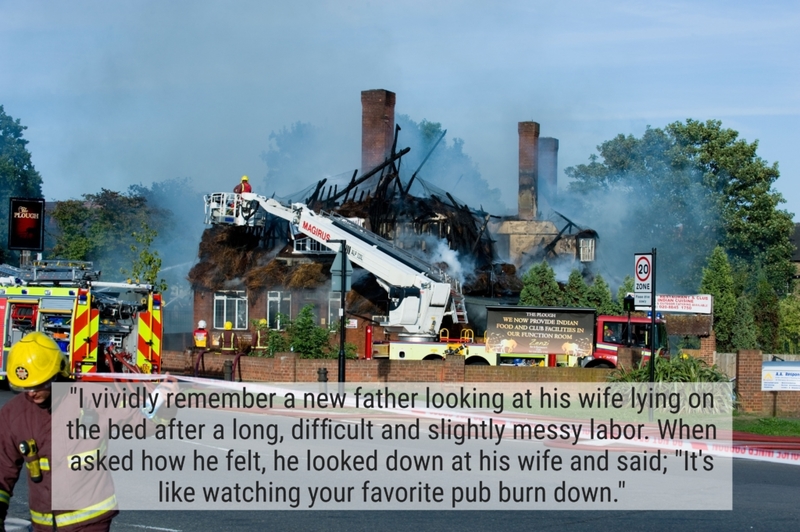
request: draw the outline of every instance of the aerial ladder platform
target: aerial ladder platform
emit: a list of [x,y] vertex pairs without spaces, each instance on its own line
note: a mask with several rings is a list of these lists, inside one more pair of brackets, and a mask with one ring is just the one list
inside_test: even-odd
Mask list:
[[292,234],[303,234],[337,253],[345,242],[345,251],[352,262],[374,275],[390,299],[389,315],[376,320],[388,330],[410,338],[430,339],[437,336],[444,316],[449,315],[454,323],[467,324],[468,320],[461,284],[441,269],[366,229],[353,220],[334,213],[316,212],[303,203],[284,204],[275,199],[248,193],[241,194],[220,192],[205,196],[205,224],[256,227],[265,224],[266,213],[287,220],[292,228]]

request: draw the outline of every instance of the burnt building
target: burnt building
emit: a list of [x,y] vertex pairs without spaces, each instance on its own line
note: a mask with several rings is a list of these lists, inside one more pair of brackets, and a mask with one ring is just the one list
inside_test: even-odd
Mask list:
[[[540,205],[550,209],[557,195],[557,139],[539,138],[539,123],[522,121],[519,125],[519,188],[518,215],[502,218],[459,203],[450,192],[429,187],[425,198],[408,194],[417,173],[405,180],[400,178],[399,163],[408,150],[402,148],[395,121],[396,94],[380,89],[362,91],[362,144],[361,167],[344,183],[329,183],[324,178],[297,199],[316,212],[325,211],[343,216],[402,248],[424,257],[430,251],[429,246],[443,244],[463,257],[470,257],[475,268],[463,278],[464,295],[515,298],[523,287],[517,270],[536,260],[564,257],[584,262],[592,261],[595,234],[563,218],[559,227],[554,221],[540,219]],[[211,227],[205,231],[199,250],[199,261],[188,275],[194,290],[194,318],[208,321],[214,339],[228,320],[248,340],[255,320],[266,319],[271,328],[279,328],[281,315],[293,317],[305,306],[310,304],[320,325],[327,326],[339,320],[340,293],[330,291],[330,267],[334,254],[323,245],[294,231],[285,220],[268,217],[252,227]],[[376,340],[385,335],[375,317],[384,314],[390,302],[388,296],[369,272],[355,271],[353,289],[347,294],[347,341],[364,346],[364,324],[374,324]],[[446,271],[452,264],[436,264]]]

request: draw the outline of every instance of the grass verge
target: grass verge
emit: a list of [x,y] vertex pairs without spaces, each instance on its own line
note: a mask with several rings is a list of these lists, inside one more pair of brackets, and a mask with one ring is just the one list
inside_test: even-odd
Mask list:
[[734,431],[738,431],[756,434],[775,436],[793,436],[800,437],[800,419],[776,418],[767,418],[744,415],[734,415],[733,420],[732,427]]

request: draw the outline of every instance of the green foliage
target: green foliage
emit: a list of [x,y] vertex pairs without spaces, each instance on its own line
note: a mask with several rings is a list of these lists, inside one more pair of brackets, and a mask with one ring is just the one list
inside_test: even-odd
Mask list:
[[711,253],[708,259],[707,265],[703,270],[703,275],[699,292],[713,295],[713,312],[714,330],[718,347],[720,351],[724,352],[733,350],[734,319],[737,303],[734,288],[734,281],[731,267],[726,252],[718,245]]
[[800,354],[800,298],[793,296],[787,296],[779,302],[780,321],[779,334],[779,344],[781,353],[790,354]]
[[610,287],[600,274],[596,275],[592,284],[587,293],[587,300],[589,307],[596,309],[598,315],[617,315],[620,311],[617,305],[613,302]]
[[162,262],[158,251],[151,251],[151,245],[153,241],[157,236],[156,232],[148,226],[146,222],[142,222],[142,227],[140,231],[131,233],[136,243],[130,245],[130,248],[135,257],[130,272],[124,269],[122,271],[123,275],[129,275],[132,281],[138,283],[144,283],[152,285],[156,291],[164,293],[168,287],[166,282],[163,278],[159,279]]
[[587,298],[589,289],[584,280],[582,275],[578,269],[573,269],[570,274],[568,281],[564,288],[561,302],[561,306],[576,308],[584,308],[588,306],[588,300]]
[[743,294],[736,301],[735,313],[732,328],[731,338],[729,343],[731,351],[757,348],[757,337],[756,328],[753,315],[753,308],[750,299],[747,295]]
[[[0,234],[8,235],[9,203],[9,198],[13,197],[34,198],[42,198],[42,178],[35,169],[31,159],[31,155],[26,147],[28,141],[23,138],[23,132],[28,127],[22,126],[19,119],[14,119],[5,113],[4,108],[0,104]],[[10,254],[3,246],[0,250],[0,262],[10,261]]]
[[556,281],[554,272],[547,262],[543,261],[528,270],[522,278],[523,286],[520,296],[519,304],[525,306],[558,306],[562,298],[560,287]]
[[51,216],[58,226],[58,233],[53,251],[54,257],[93,261],[106,274],[122,273],[124,269],[135,262],[143,247],[144,242],[137,242],[137,235],[141,238],[141,228],[145,226],[156,233],[169,222],[169,213],[148,205],[146,198],[133,192],[121,193],[101,188],[100,194],[83,194],[83,201],[71,200],[58,202]]
[[[758,142],[749,143],[738,137],[738,131],[722,128],[721,121],[688,121],[671,123],[663,129],[647,129],[641,138],[620,135],[598,147],[602,159],[592,155],[589,165],[580,165],[564,170],[572,180],[571,189],[579,193],[588,207],[582,210],[590,216],[595,212],[601,213],[608,208],[608,192],[617,192],[630,208],[623,222],[630,242],[651,242],[658,248],[662,266],[659,279],[692,292],[698,284],[702,261],[717,244],[721,244],[733,260],[745,263],[751,276],[762,270],[778,295],[789,293],[792,285],[791,244],[789,240],[793,230],[792,216],[777,207],[785,200],[772,186],[779,176],[777,164],[769,165],[756,154]],[[652,222],[642,223],[642,212],[658,213]],[[637,190],[637,198],[631,198],[630,190]]]
[[312,305],[306,305],[301,310],[295,319],[289,322],[286,327],[289,339],[291,349],[302,358],[328,358],[331,352],[330,340],[332,329],[316,325],[316,320],[313,311]]
[[792,436],[796,437],[800,436],[800,420],[796,419],[766,418],[754,418],[750,417],[734,416],[733,421],[732,429],[736,431],[765,435],[780,436]]
[[616,302],[618,310],[618,314],[623,314],[623,305],[624,299],[628,293],[633,293],[635,289],[635,283],[633,277],[629,275],[626,275],[622,283],[619,287],[617,293],[617,300]]
[[773,288],[764,276],[759,281],[756,288],[756,292],[753,298],[753,316],[755,324],[757,339],[758,344],[761,350],[767,353],[778,353],[778,344],[780,320],[780,315],[778,298]]
[[[284,326],[283,330],[268,329],[268,325],[262,325],[258,319],[251,320],[252,326],[257,329],[268,330],[267,343],[267,348],[265,352],[258,352],[259,356],[272,357],[277,353],[291,351],[295,352],[301,358],[311,358],[315,359],[328,358],[337,358],[339,351],[338,345],[332,345],[333,335],[338,329],[338,323],[325,327],[317,326],[313,310],[313,306],[309,304],[303,307],[295,320],[291,320],[287,314],[279,313],[276,319]],[[345,342],[345,357],[351,359],[357,358],[357,345]]]
[[[661,357],[655,358],[655,382],[691,383],[702,382],[729,382],[729,377],[715,365],[709,366],[704,360],[686,355],[672,357],[668,359]],[[610,382],[650,382],[649,365],[645,363],[637,368],[628,368],[618,367],[609,377]]]

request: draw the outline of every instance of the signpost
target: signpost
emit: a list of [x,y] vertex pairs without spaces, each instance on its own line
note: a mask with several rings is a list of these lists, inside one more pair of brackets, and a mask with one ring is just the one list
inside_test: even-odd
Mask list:
[[635,259],[634,275],[635,287],[634,294],[636,307],[650,307],[652,304],[651,298],[652,292],[651,274],[652,270],[652,254],[636,254]]
[[654,382],[655,378],[656,334],[657,335],[656,321],[657,317],[655,288],[656,284],[655,270],[657,250],[654,247],[650,253],[635,254],[634,280],[635,282],[635,288],[634,293],[636,306],[651,307],[651,330],[650,339],[651,343],[649,367],[650,382]]
[[332,291],[339,291],[341,295],[339,312],[340,322],[340,345],[338,359],[338,374],[339,390],[341,394],[344,390],[345,374],[345,335],[346,331],[345,314],[345,306],[346,294],[350,289],[350,279],[352,275],[352,267],[347,255],[347,248],[345,240],[328,240],[328,242],[340,244],[337,254],[331,267],[332,285]]

